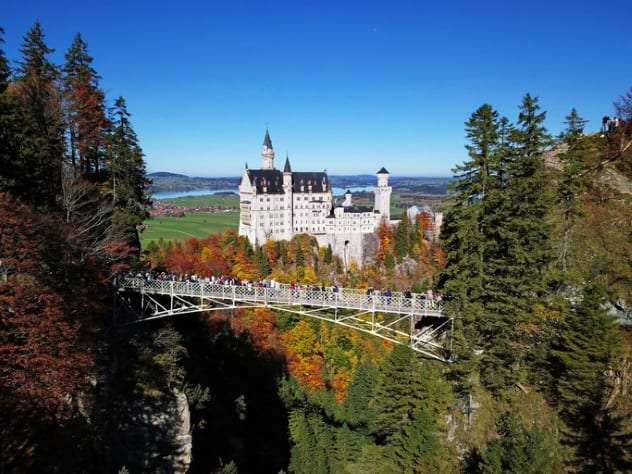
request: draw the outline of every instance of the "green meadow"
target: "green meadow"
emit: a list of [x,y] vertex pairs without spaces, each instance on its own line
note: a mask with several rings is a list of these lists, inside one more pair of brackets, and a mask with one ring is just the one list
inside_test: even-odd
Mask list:
[[183,217],[162,216],[149,218],[145,222],[146,229],[141,233],[141,242],[144,248],[150,241],[156,241],[162,238],[163,240],[180,241],[195,237],[200,238],[206,237],[210,234],[222,232],[226,230],[238,227],[239,217],[239,212],[231,211],[232,212],[210,213],[201,212],[188,214]]

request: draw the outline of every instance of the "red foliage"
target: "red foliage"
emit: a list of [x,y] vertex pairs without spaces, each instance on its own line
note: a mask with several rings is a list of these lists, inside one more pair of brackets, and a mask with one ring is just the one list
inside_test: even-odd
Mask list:
[[103,291],[103,276],[97,272],[94,261],[89,260],[79,266],[65,237],[65,229],[54,216],[39,214],[29,207],[17,203],[4,194],[0,194],[0,256],[4,267],[9,269],[6,282],[0,278],[0,412],[14,416],[30,417],[42,420],[61,420],[71,415],[71,400],[80,392],[89,391],[89,377],[93,364],[92,359],[93,338],[100,325],[96,317],[105,313],[105,300],[110,295]]
[[302,357],[290,351],[287,355],[288,357],[288,369],[291,375],[302,385],[312,390],[319,390],[325,387],[324,381],[322,376],[323,358],[319,355],[314,355]]
[[256,348],[262,351],[279,351],[278,333],[275,324],[275,315],[271,310],[264,308],[258,308],[253,311],[238,311],[233,319],[233,330],[238,334],[245,332],[249,333]]

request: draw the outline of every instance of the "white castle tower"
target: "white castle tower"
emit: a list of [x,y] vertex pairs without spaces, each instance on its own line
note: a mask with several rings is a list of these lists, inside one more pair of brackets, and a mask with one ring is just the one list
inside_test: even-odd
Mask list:
[[388,184],[388,180],[389,172],[383,167],[376,173],[377,179],[377,185],[374,189],[374,209],[380,212],[381,220],[385,220],[388,224],[390,220],[390,197],[393,189]]
[[269,134],[268,130],[266,128],[266,133],[264,139],[262,151],[262,169],[274,169],[274,159],[275,155],[272,144]]

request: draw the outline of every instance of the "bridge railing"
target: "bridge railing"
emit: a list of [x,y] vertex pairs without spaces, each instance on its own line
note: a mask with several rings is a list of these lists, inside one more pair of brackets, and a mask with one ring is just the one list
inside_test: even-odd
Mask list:
[[336,293],[330,288],[324,290],[318,289],[294,288],[286,284],[279,284],[273,288],[252,286],[234,285],[229,285],[206,282],[151,280],[147,281],[141,278],[124,278],[119,281],[119,287],[134,290],[155,294],[208,298],[268,304],[281,304],[332,307],[382,312],[423,315],[428,316],[442,316],[442,306],[438,301],[427,299],[425,295],[413,293],[410,298],[399,292],[394,292],[389,296],[378,294],[367,294],[366,290],[340,288]]

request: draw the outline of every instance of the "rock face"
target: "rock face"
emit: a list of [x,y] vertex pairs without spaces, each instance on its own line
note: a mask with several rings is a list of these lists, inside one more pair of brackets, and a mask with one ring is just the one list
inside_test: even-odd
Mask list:
[[188,402],[185,393],[174,390],[175,402],[175,411],[173,414],[175,424],[174,427],[174,453],[170,456],[175,473],[186,473],[192,461],[192,440],[190,418],[190,412]]
[[122,427],[118,441],[118,452],[119,464],[127,466],[131,472],[137,471],[168,474],[175,473],[182,474],[187,472],[192,462],[192,441],[190,419],[190,412],[186,395],[178,390],[173,390],[171,397],[154,404],[138,401],[129,409],[129,416],[126,425]]

